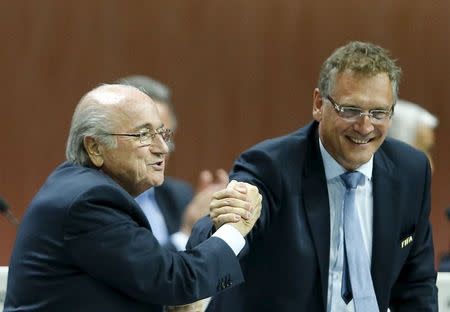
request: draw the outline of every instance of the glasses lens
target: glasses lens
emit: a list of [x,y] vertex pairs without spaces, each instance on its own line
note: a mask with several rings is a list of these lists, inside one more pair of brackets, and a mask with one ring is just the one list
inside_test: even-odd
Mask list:
[[140,142],[143,144],[153,144],[154,142],[155,137],[158,135],[167,143],[171,142],[172,136],[172,131],[169,129],[162,128],[155,131],[149,130],[144,130],[140,131]]
[[347,119],[353,120],[358,119],[361,115],[361,110],[357,108],[347,107],[342,107],[340,113],[341,117]]
[[152,133],[151,132],[147,130],[144,130],[140,132],[140,142],[143,144],[147,144],[151,143],[152,135]]
[[371,112],[374,119],[379,120],[383,120],[387,118],[389,113],[385,111],[379,110],[375,110]]

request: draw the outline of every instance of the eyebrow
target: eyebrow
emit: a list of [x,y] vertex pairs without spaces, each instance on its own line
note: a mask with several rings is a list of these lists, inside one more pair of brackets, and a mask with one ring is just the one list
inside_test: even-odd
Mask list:
[[161,125],[160,126],[155,128],[152,124],[148,123],[143,123],[145,124],[142,124],[134,128],[133,131],[138,131],[142,129],[146,129],[144,128],[151,130],[157,130],[163,128],[164,126],[161,122]]

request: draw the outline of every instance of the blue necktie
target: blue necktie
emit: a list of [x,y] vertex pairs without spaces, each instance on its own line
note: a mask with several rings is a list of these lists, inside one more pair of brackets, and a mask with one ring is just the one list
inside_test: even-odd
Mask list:
[[359,219],[355,203],[356,187],[364,183],[364,176],[358,172],[348,172],[340,176],[346,187],[346,191],[344,199],[344,226],[344,256],[341,295],[346,304],[353,298],[356,312],[379,312],[378,306],[374,290],[370,271],[369,258],[364,245]]

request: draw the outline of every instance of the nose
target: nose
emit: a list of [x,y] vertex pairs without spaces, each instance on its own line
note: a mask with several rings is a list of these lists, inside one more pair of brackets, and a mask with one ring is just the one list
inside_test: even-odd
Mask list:
[[153,153],[165,154],[169,153],[169,147],[168,145],[163,138],[162,135],[159,134],[155,136],[154,140],[150,146],[150,151]]
[[365,135],[366,134],[368,134],[374,130],[374,128],[373,124],[368,115],[362,115],[354,124],[354,129],[358,132]]

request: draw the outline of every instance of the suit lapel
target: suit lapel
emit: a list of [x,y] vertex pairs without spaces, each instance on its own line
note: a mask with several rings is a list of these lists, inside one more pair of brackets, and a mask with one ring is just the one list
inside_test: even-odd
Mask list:
[[398,246],[399,242],[395,239],[400,223],[400,203],[397,195],[399,191],[400,184],[398,179],[395,175],[395,169],[393,164],[381,147],[374,157],[373,180],[373,228],[371,272],[375,291],[379,302],[380,302],[380,294],[385,293],[386,283],[391,277],[392,257],[388,256],[393,254]]
[[328,193],[323,163],[319,148],[318,138],[317,133],[313,135],[309,134],[309,144],[310,148],[307,153],[306,163],[304,173],[304,183],[302,187],[302,193],[304,197],[305,209],[308,223],[311,230],[312,238],[319,264],[321,283],[323,298],[323,302],[325,310],[327,306],[327,299],[329,264],[330,234],[330,217]]

